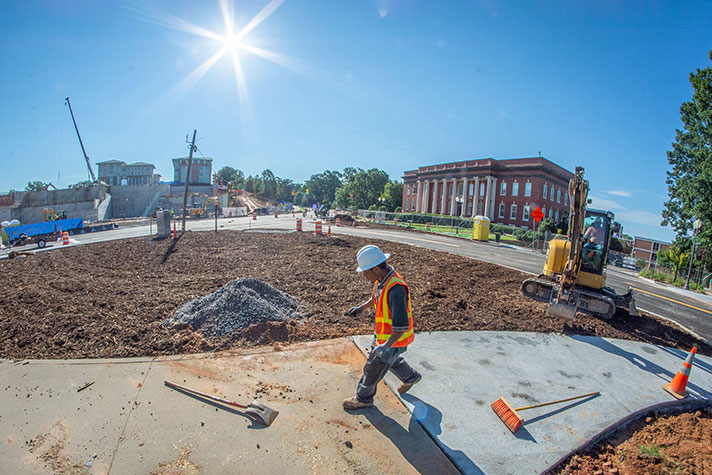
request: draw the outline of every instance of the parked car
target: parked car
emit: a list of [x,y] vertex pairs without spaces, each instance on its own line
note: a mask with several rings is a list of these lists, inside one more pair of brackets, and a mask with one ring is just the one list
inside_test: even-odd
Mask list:
[[631,257],[624,257],[623,260],[622,267],[627,269],[634,270],[639,270],[635,259]]

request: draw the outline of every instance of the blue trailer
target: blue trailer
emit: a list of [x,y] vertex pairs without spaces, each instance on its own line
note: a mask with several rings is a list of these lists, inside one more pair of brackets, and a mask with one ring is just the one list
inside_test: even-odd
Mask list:
[[57,239],[59,231],[66,232],[83,228],[83,218],[76,218],[74,219],[65,219],[22,225],[7,226],[2,228],[3,234],[7,235],[7,241],[10,246],[14,246],[26,244],[29,242],[36,242],[39,248],[43,248],[48,240]]

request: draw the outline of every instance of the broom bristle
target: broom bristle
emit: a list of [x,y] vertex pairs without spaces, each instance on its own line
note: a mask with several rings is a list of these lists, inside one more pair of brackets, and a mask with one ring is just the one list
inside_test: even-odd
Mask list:
[[520,427],[524,420],[518,415],[516,411],[504,398],[501,398],[491,404],[493,410],[511,432],[513,433]]

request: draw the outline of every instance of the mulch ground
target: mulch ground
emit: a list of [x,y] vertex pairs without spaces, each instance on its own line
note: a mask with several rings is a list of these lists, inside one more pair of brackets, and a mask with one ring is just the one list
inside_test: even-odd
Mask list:
[[[416,331],[477,330],[552,332],[627,339],[688,350],[696,343],[701,354],[712,355],[712,348],[670,323],[645,314],[633,318],[622,312],[607,321],[580,315],[573,324],[546,314],[546,305],[523,298],[518,288],[528,275],[510,269],[450,254],[394,243],[346,236],[318,237],[308,234],[274,234],[223,230],[219,234],[189,232],[176,241],[141,238],[84,245],[0,262],[3,289],[0,293],[0,357],[11,359],[125,357],[166,355],[366,334],[373,332],[373,313],[354,317],[344,316],[345,310],[370,298],[371,284],[354,271],[356,250],[368,243],[378,244],[392,256],[390,261],[411,286]],[[668,473],[710,473],[710,416],[705,412],[660,418],[630,436],[628,446],[609,441],[595,454],[576,457],[562,471],[566,473]],[[174,329],[162,325],[182,304],[210,293],[240,276],[258,278],[300,300],[304,320],[254,325],[231,337],[209,340],[188,328]]]
[[[217,234],[209,232],[188,232],[176,241],[139,238],[79,246],[0,262],[3,290],[0,299],[0,357],[16,359],[29,358],[81,358],[149,356],[186,353],[270,343],[325,339],[373,332],[373,312],[355,317],[344,316],[345,310],[370,298],[371,284],[354,271],[356,251],[366,243],[376,243],[392,255],[390,261],[411,286],[416,331],[465,330],[491,330],[552,332],[629,339],[688,350],[697,343],[701,353],[712,354],[712,349],[670,323],[647,315],[633,318],[621,313],[606,321],[580,315],[573,324],[546,314],[545,305],[524,298],[518,288],[527,275],[510,269],[445,253],[394,243],[347,236],[317,237],[311,234],[222,231]],[[230,337],[209,340],[189,329],[176,330],[160,324],[186,302],[215,291],[229,281],[242,277],[258,278],[300,300],[306,318],[298,322],[256,325]]]
[[593,449],[588,453],[573,456],[556,472],[562,474],[615,474],[676,474],[707,475],[712,474],[712,409],[708,408],[694,413],[668,414],[654,414],[638,421]]

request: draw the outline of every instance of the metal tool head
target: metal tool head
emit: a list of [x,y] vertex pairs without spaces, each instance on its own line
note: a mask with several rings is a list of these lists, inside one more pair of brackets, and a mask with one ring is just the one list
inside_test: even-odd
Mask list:
[[254,418],[264,425],[269,427],[273,422],[279,413],[279,411],[270,408],[254,401],[253,401],[244,412],[248,415]]

